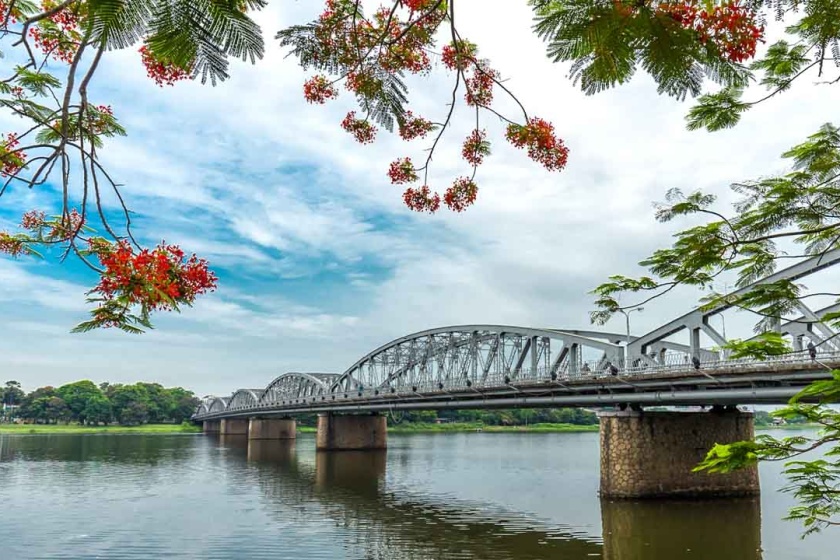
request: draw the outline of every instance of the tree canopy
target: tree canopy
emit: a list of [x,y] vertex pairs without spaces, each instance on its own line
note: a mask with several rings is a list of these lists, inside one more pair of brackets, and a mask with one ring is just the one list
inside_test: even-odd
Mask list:
[[114,422],[124,425],[136,425],[150,423],[179,423],[189,420],[200,402],[191,391],[178,387],[168,389],[157,383],[141,382],[129,385],[104,383],[98,386],[87,379],[56,388],[49,386],[36,389],[21,398],[16,416],[23,419],[41,423],[76,422],[83,424],[108,424]]

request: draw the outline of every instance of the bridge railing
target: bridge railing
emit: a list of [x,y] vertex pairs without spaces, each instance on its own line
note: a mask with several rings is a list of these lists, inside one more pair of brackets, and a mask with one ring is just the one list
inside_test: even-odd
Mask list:
[[[303,404],[374,400],[397,398],[439,397],[448,393],[464,393],[507,390],[516,391],[516,387],[541,383],[546,384],[616,378],[638,379],[647,375],[685,374],[748,373],[753,370],[772,368],[785,369],[815,363],[805,350],[761,359],[749,358],[710,360],[700,361],[699,368],[679,355],[665,356],[664,360],[655,364],[638,364],[625,369],[622,359],[613,364],[602,361],[589,361],[582,363],[576,372],[561,371],[552,373],[551,368],[541,367],[536,369],[524,368],[517,373],[494,372],[480,378],[460,376],[404,383],[400,382],[384,387],[355,387],[346,391],[307,396],[290,397],[288,401],[273,404],[273,408],[294,407]],[[818,353],[816,363],[831,367],[840,367],[840,351]],[[265,404],[250,404],[229,409],[238,411],[265,408]],[[616,366],[612,371],[610,365]]]

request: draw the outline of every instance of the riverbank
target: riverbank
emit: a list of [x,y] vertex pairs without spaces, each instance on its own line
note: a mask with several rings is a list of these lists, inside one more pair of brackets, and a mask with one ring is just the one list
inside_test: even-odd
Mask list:
[[[540,423],[536,424],[517,426],[504,426],[486,425],[479,423],[414,423],[412,424],[397,424],[388,426],[388,432],[397,434],[404,433],[447,433],[470,432],[516,433],[548,433],[571,432],[594,432],[599,430],[599,425],[583,425]],[[297,431],[301,433],[316,433],[315,427],[298,426]]]
[[154,424],[135,426],[121,426],[117,425],[103,426],[86,426],[74,424],[41,425],[35,424],[0,424],[0,434],[94,434],[98,433],[119,434],[165,434],[188,433],[198,433],[202,431],[201,426],[196,426],[189,424]]

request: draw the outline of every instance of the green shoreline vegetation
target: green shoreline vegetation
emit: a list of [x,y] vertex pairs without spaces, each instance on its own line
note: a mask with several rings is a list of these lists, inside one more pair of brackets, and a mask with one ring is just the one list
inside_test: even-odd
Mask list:
[[[528,425],[516,425],[510,426],[490,425],[474,422],[453,422],[440,424],[419,422],[420,423],[403,423],[388,426],[388,432],[396,434],[425,433],[462,433],[479,432],[502,433],[548,433],[571,432],[593,432],[598,430],[598,424],[582,425],[551,423],[540,423]],[[297,426],[298,433],[315,433],[317,428],[310,426]]]
[[[110,425],[106,426],[88,426],[76,424],[0,424],[0,434],[135,434],[140,435],[171,434],[195,434],[203,432],[201,426],[186,422],[182,424],[150,424],[135,426]],[[547,423],[540,423],[528,425],[508,426],[487,425],[479,423],[465,422],[454,422],[441,424],[427,423],[401,424],[388,426],[388,432],[396,434],[429,433],[582,433],[598,431],[599,425],[582,425]],[[785,430],[810,430],[819,426],[811,424],[789,424],[787,425],[764,425],[756,426],[756,430],[780,429]],[[311,434],[316,432],[316,428],[311,426],[298,426],[298,433]]]
[[97,426],[74,424],[0,424],[0,434],[39,434],[43,435],[52,434],[190,434],[203,432],[201,426],[186,423],[180,424],[149,424],[134,426],[125,426],[117,425]]
[[157,383],[113,384],[105,382],[97,385],[87,379],[56,387],[45,386],[26,393],[18,381],[7,381],[4,386],[0,386],[0,433],[57,433],[61,432],[86,433],[106,432],[149,433],[173,433],[193,430],[189,420],[200,402],[193,392],[180,387],[166,388]]

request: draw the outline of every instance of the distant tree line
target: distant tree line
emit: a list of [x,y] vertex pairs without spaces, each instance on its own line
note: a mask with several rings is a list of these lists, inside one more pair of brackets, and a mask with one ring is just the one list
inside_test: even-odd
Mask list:
[[[469,423],[480,423],[485,425],[502,426],[520,426],[545,423],[583,425],[598,425],[598,419],[596,413],[589,410],[577,408],[542,408],[538,409],[465,410],[417,411],[398,413],[388,417],[389,424],[409,424],[446,422]],[[299,425],[314,426],[317,420],[317,415],[302,415],[297,418]]]
[[5,418],[13,417],[38,423],[77,422],[83,424],[110,424],[115,422],[124,425],[137,425],[151,423],[180,423],[190,418],[200,401],[192,392],[179,387],[166,389],[158,383],[112,384],[106,382],[98,386],[88,379],[57,387],[48,386],[39,388],[27,394],[22,391],[18,382],[9,380],[1,390]]

